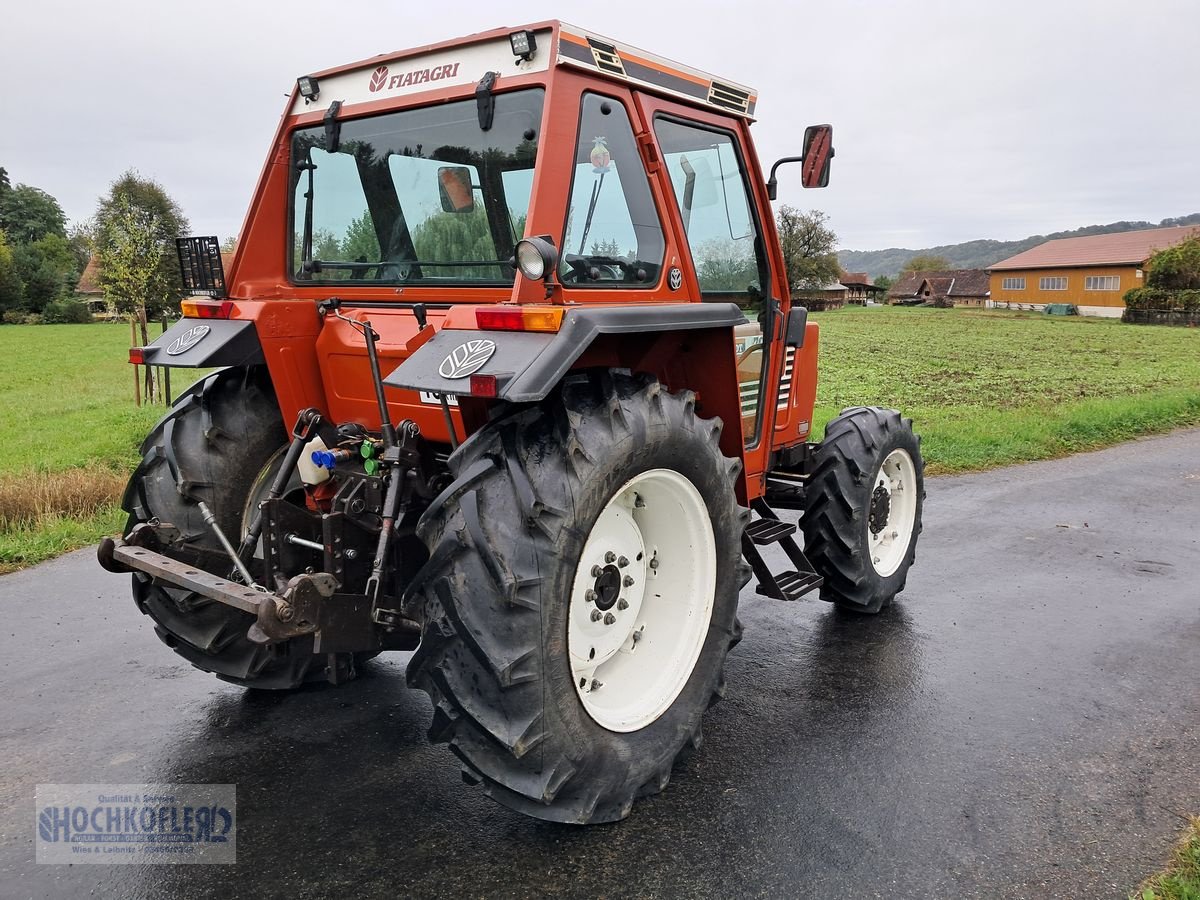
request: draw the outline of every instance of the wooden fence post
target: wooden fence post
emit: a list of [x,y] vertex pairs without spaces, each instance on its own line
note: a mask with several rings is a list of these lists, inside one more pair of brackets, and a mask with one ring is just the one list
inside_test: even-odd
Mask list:
[[[141,391],[139,367],[135,364],[133,366],[134,376],[135,398],[135,406],[141,407]],[[137,335],[137,326],[132,317],[130,321],[131,329],[131,348],[138,346]]]

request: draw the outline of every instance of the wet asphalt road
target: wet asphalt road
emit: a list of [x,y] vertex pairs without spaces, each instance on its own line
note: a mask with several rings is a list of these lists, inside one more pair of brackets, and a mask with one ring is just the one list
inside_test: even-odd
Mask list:
[[[405,654],[393,654],[350,686],[267,696],[222,684],[190,668],[161,645],[130,600],[125,579],[100,572],[88,550],[0,580],[2,707],[0,720],[0,897],[487,896],[1123,897],[1144,874],[1159,867],[1187,812],[1200,812],[1200,433],[1193,430],[1065,460],[931,482],[917,564],[896,607],[874,619],[847,618],[815,600],[788,605],[743,594],[745,639],[729,659],[729,698],[707,714],[704,751],[676,773],[666,793],[639,804],[624,824],[581,829],[531,822],[496,805],[462,782],[449,754],[426,743],[427,699],[404,688]],[[239,841],[237,866],[40,866],[33,864],[33,787],[40,782],[153,782],[236,782]]]

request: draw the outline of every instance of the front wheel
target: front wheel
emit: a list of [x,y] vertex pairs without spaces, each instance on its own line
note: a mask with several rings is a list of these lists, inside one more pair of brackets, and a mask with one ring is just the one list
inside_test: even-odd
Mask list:
[[738,636],[737,595],[749,572],[740,561],[740,537],[747,516],[733,494],[740,463],[720,454],[720,421],[698,417],[692,393],[671,394],[653,379],[617,373],[571,377],[554,398],[490,424],[465,443],[449,461],[456,480],[428,509],[418,528],[432,555],[408,594],[409,613],[424,623],[422,642],[409,667],[409,682],[429,693],[435,709],[430,738],[450,744],[468,777],[505,805],[542,819],[582,824],[621,819],[637,798],[664,788],[677,757],[700,742],[700,717],[723,689],[722,663]]
[[824,580],[820,598],[857,613],[878,613],[905,587],[908,570],[914,562],[917,539],[920,532],[924,498],[924,470],[919,437],[913,432],[911,420],[903,419],[896,410],[873,407],[847,408],[827,426],[824,439],[816,448],[812,474],[806,492],[806,509],[801,519],[806,554]]

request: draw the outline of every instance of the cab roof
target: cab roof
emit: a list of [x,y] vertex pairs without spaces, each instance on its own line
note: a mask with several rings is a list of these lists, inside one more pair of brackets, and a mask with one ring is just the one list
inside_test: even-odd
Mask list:
[[[526,74],[546,71],[561,66],[576,68],[609,79],[621,81],[697,105],[752,120],[758,92],[748,87],[557,20],[551,20],[512,28],[499,28],[452,40],[389,53],[311,74],[323,87],[315,103],[302,101],[298,94],[293,97],[292,113],[319,111],[335,100],[350,103],[387,99],[433,87],[475,84],[488,72]],[[537,47],[530,59],[516,61],[509,44],[510,34],[531,32]]]

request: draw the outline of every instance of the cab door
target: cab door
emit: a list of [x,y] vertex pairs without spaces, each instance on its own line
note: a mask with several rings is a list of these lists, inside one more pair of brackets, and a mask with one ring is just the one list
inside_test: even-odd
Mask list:
[[783,356],[775,352],[781,341],[787,294],[785,278],[768,248],[774,241],[774,228],[757,163],[749,144],[746,122],[642,94],[637,99],[661,161],[658,176],[665,181],[666,193],[674,200],[673,221],[679,244],[690,254],[692,265],[686,268],[685,281],[690,297],[705,302],[738,302],[751,324],[737,328],[733,339],[737,362],[746,476],[751,498],[759,495],[767,466]]

